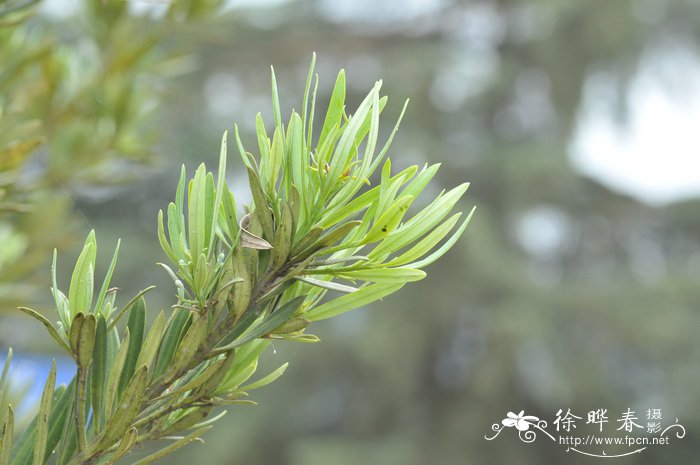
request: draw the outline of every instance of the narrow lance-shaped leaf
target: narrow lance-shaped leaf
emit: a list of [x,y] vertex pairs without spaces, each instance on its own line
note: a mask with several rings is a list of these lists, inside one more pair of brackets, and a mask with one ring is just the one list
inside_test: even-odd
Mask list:
[[433,228],[448,215],[456,203],[466,191],[469,186],[467,182],[442,195],[405,223],[401,225],[401,227],[390,233],[382,243],[378,244],[371,254],[377,256],[395,251],[413,242]]
[[163,311],[161,311],[156,318],[151,327],[144,341],[139,355],[137,361],[136,366],[140,366],[145,365],[150,369],[160,345],[164,330],[165,322],[165,317]]
[[47,444],[49,424],[49,420],[54,393],[56,374],[56,367],[55,360],[52,360],[52,364],[44,389],[40,402],[40,406],[37,418],[37,429],[34,450],[34,454],[33,465],[43,465],[45,453],[47,448]]
[[296,279],[305,283],[322,288],[346,293],[352,293],[357,291],[358,289],[354,287],[331,281],[322,280],[311,278],[307,276],[297,276]]
[[[119,239],[115,248],[115,250],[106,275],[99,293],[97,301],[95,307],[95,312],[103,312],[102,308],[109,286],[116,264],[120,246],[121,242],[121,239]],[[105,319],[109,317],[109,315],[104,315]]]
[[271,373],[260,379],[247,385],[239,387],[241,390],[246,391],[257,389],[265,386],[273,382],[282,376],[289,364],[290,363],[285,363]]
[[105,411],[107,417],[111,416],[115,405],[116,399],[118,398],[119,384],[130,346],[130,332],[128,326],[118,350],[108,376],[105,395]]
[[223,196],[228,194],[225,177],[226,175],[227,147],[227,131],[225,131],[222,139],[220,152],[218,174],[216,186],[216,191],[213,209],[210,237],[208,248],[211,256],[214,252],[213,247],[214,243],[216,228],[219,216],[219,210],[221,206]]
[[105,430],[97,445],[97,451],[102,451],[110,447],[118,441],[129,429],[133,420],[139,412],[139,408],[143,400],[148,378],[148,368],[142,365],[134,374],[124,391],[120,399],[118,408],[119,414],[111,416],[105,428]]
[[421,260],[410,264],[409,266],[418,268],[422,268],[431,264],[445,254],[456,242],[460,238],[469,222],[476,207],[474,207],[466,219],[455,232],[440,248]]
[[118,395],[123,392],[130,380],[134,372],[141,349],[145,330],[145,318],[146,308],[144,298],[139,298],[132,306],[127,324],[127,328],[129,329],[130,339],[128,350],[121,373],[118,390]]
[[170,322],[163,338],[160,348],[153,377],[156,378],[167,369],[184,334],[187,329],[187,324],[190,318],[190,312],[185,309],[176,309],[170,319]]
[[206,228],[205,223],[206,181],[206,169],[203,163],[197,168],[194,178],[189,182],[188,197],[189,240],[191,255],[195,260],[203,252]]
[[133,465],[146,465],[156,461],[172,453],[198,439],[203,434],[212,428],[212,426],[208,426],[198,429],[164,448],[138,461]]
[[206,316],[203,317],[193,314],[193,320],[189,329],[183,338],[174,357],[168,372],[172,374],[177,373],[181,370],[186,368],[193,358],[198,350],[205,340],[208,329],[208,320]]
[[245,344],[269,333],[273,331],[288,319],[292,317],[296,311],[304,301],[304,297],[300,296],[284,304],[259,324],[251,329],[240,338],[222,347],[217,348],[213,353],[222,353]]
[[341,121],[343,116],[346,90],[345,71],[341,69],[337,76],[336,82],[333,90],[324,122],[319,139],[319,141],[323,141],[333,126],[338,125]]
[[43,324],[51,336],[67,353],[71,353],[71,349],[62,336],[54,326],[44,316],[32,309],[25,307],[18,307],[21,311],[32,317],[36,319]]
[[274,237],[274,233],[272,216],[268,205],[268,201],[261,185],[260,180],[254,170],[249,168],[248,173],[250,185],[254,203],[255,203],[255,214],[262,225],[264,236],[271,241]]
[[338,273],[338,276],[345,279],[375,282],[394,283],[402,283],[420,280],[426,276],[426,273],[418,269],[397,267],[397,268],[362,269]]
[[103,316],[100,316],[97,321],[92,361],[90,381],[90,393],[92,409],[92,421],[99,432],[104,424],[104,401],[108,363],[107,354],[108,337],[106,321]]
[[70,315],[72,317],[81,312],[86,313],[90,311],[93,294],[94,268],[96,251],[96,243],[94,230],[89,233],[82,251],[77,260],[71,279],[68,299]]
[[462,215],[461,212],[455,214],[441,224],[408,250],[387,263],[388,266],[393,266],[404,265],[412,261],[417,260],[428,252],[449,233]]
[[12,406],[8,405],[7,411],[4,417],[1,431],[0,432],[0,465],[10,465],[10,456],[13,444],[14,428],[14,412]]
[[105,465],[111,465],[115,464],[118,460],[128,453],[135,444],[138,436],[138,432],[136,428],[130,428],[124,436],[120,441],[119,444]]
[[360,289],[356,292],[337,298],[310,310],[303,315],[313,321],[326,319],[368,304],[384,297],[399,290],[405,283],[376,283]]

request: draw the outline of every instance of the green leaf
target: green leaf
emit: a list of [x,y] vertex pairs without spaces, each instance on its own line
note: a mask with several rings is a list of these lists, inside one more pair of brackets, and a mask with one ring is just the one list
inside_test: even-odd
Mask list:
[[324,235],[312,245],[297,255],[293,260],[303,260],[319,252],[328,253],[334,249],[327,250],[323,250],[329,248],[347,236],[351,231],[362,223],[361,221],[351,221],[342,225],[341,225]]
[[120,378],[117,394],[118,398],[125,389],[134,373],[142,346],[145,329],[145,322],[146,306],[145,299],[141,296],[132,306],[129,315],[127,326],[130,336],[130,341]]
[[413,200],[413,196],[403,196],[395,201],[389,209],[377,219],[373,223],[372,227],[362,240],[361,243],[366,244],[378,241],[382,239],[396,229],[406,212],[410,204]]
[[120,441],[116,449],[105,465],[112,465],[114,464],[127,453],[128,453],[135,444],[138,437],[138,433],[137,429],[132,427],[128,430],[124,436]]
[[161,435],[164,436],[169,436],[187,430],[200,423],[210,414],[213,407],[209,405],[208,407],[187,409],[180,417],[175,419],[173,423],[163,429]]
[[95,340],[96,328],[96,322],[95,315],[89,314],[84,316],[80,328],[80,332],[77,341],[76,353],[77,357],[77,362],[79,366],[86,368],[91,364]]
[[151,327],[144,341],[135,366],[139,366],[146,365],[150,370],[158,350],[164,333],[165,319],[163,311],[161,311],[156,318]]
[[405,283],[376,283],[360,289],[356,292],[338,298],[307,311],[304,316],[313,321],[323,320],[371,303],[399,290]]
[[248,167],[248,175],[255,208],[254,212],[261,224],[262,225],[264,237],[273,240],[274,236],[273,222],[271,213],[268,205],[269,203],[261,185],[260,180],[254,170]]
[[[105,277],[100,291],[98,297],[95,308],[95,312],[102,312],[102,308],[109,286],[116,264],[120,246],[121,242],[121,239],[119,239],[115,248],[114,254]],[[107,319],[110,315],[107,314],[103,316]]]
[[71,323],[70,328],[69,340],[70,348],[71,353],[76,360],[78,360],[78,354],[80,343],[80,336],[82,329],[83,324],[85,320],[85,314],[81,312],[76,314]]
[[327,182],[324,191],[324,198],[328,195],[339,181],[342,175],[348,168],[352,156],[354,152],[352,149],[354,145],[355,138],[364,120],[367,116],[369,112],[376,93],[378,93],[381,86],[381,81],[378,81],[372,90],[363,101],[357,109],[355,114],[350,118],[339,140],[330,163],[330,167],[326,178]]
[[190,318],[190,314],[189,310],[183,309],[176,309],[171,317],[171,319],[162,341],[153,377],[156,378],[162,374],[167,369],[173,358],[176,350],[187,328],[187,324]]
[[[310,122],[312,125],[313,115],[313,109],[310,121],[307,117],[307,113],[310,89],[314,70],[316,61],[316,53],[312,52],[312,57],[307,76],[303,98],[302,109],[302,113],[303,123],[302,128],[305,134],[307,133]],[[310,147],[310,140],[306,144],[307,147]]]
[[161,398],[180,395],[197,388],[211,379],[219,370],[224,364],[226,360],[223,359],[217,360],[211,364],[186,383],[173,389],[166,394],[162,395]]
[[[64,431],[65,421],[70,410],[72,403],[75,398],[75,383],[71,382],[68,388],[60,387],[57,389],[49,423],[49,432],[47,437],[46,460],[51,452],[56,446],[60,437]],[[34,456],[34,448],[36,440],[38,417],[35,417],[15,444],[12,451],[12,459],[11,463],[14,465],[28,465],[32,463]]]
[[289,364],[290,363],[284,363],[284,364],[269,374],[259,380],[244,386],[240,387],[240,390],[247,391],[260,388],[265,386],[273,382],[282,376]]
[[92,422],[95,426],[97,431],[101,431],[104,424],[104,401],[108,363],[107,354],[107,338],[108,338],[106,322],[104,316],[99,316],[96,328],[90,378],[90,393],[92,409]]
[[12,406],[8,404],[8,408],[3,420],[2,429],[0,432],[0,465],[10,465],[10,455],[12,447],[14,432],[14,412]]
[[208,317],[192,314],[192,323],[183,338],[181,342],[170,366],[169,373],[176,373],[183,369],[185,369],[192,360],[198,350],[205,341],[208,333]]
[[292,213],[287,202],[282,202],[280,208],[280,217],[277,222],[276,227],[274,243],[274,247],[272,251],[272,270],[278,270],[283,266],[287,259],[290,252],[293,233],[293,222]]
[[387,265],[392,266],[403,265],[424,256],[428,252],[450,232],[461,216],[462,212],[455,214],[437,227],[407,251],[387,263]]
[[299,296],[281,306],[273,313],[266,318],[259,324],[251,328],[248,332],[244,333],[240,339],[233,340],[230,344],[220,347],[212,351],[214,353],[223,353],[252,341],[273,331],[287,320],[293,316],[296,311],[301,305],[306,297]]
[[108,330],[112,330],[124,314],[132,308],[132,306],[148,292],[156,287],[154,284],[140,291],[119,311],[115,317],[110,320],[108,326]]
[[3,365],[2,373],[0,376],[0,406],[4,406],[7,395],[8,389],[7,380],[9,372],[13,357],[13,352],[12,348],[8,348],[8,352]]
[[99,441],[95,451],[93,453],[103,451],[117,442],[130,428],[132,423],[139,411],[144,396],[148,378],[148,367],[142,366],[136,370],[120,398],[118,409],[118,414],[111,416]]
[[[274,176],[270,156],[270,141],[267,134],[261,113],[257,113],[255,123],[258,146],[260,157],[260,175],[263,186],[269,188],[269,184]],[[268,194],[272,194],[272,191],[268,189]]]
[[214,215],[215,209],[215,204],[216,188],[214,182],[213,174],[209,171],[206,175],[204,205],[204,217],[203,221],[204,225],[204,233],[202,253],[206,252],[206,256],[211,256],[213,251],[209,248],[213,240],[215,229],[215,223],[218,218]]
[[166,447],[138,461],[133,465],[147,465],[168,455],[196,440],[203,434],[211,429],[214,426],[205,426],[207,427],[200,428],[196,430]]
[[109,373],[107,380],[107,384],[105,396],[105,407],[106,417],[110,417],[114,411],[115,403],[119,395],[119,386],[121,377],[128,354],[130,345],[130,338],[131,338],[128,326],[122,340]]
[[188,198],[189,244],[192,258],[196,258],[203,252],[205,244],[206,222],[205,216],[206,190],[206,168],[202,162],[195,173],[195,177],[189,183]]
[[373,250],[369,255],[378,257],[383,255],[400,249],[416,240],[432,229],[449,214],[453,207],[470,186],[467,182],[461,185],[440,196],[416,215],[386,237],[386,239]]
[[[291,175],[294,185],[299,186],[302,194],[311,193],[307,188],[307,180],[306,182],[307,171],[309,167],[308,152],[304,152],[302,120],[297,113],[293,112],[290,122],[289,131],[290,143],[288,147],[288,162],[287,171]],[[313,199],[305,198],[308,203]]]
[[[359,213],[370,205],[376,203],[383,188],[380,185],[365,192],[359,196],[345,204],[340,204],[330,208],[323,213],[323,217],[318,221],[318,226],[327,227],[331,226],[350,216],[353,216]],[[412,166],[393,176],[390,180],[392,183],[398,180],[403,184],[415,174],[417,167]]]
[[242,280],[236,284],[233,290],[233,295],[231,305],[232,310],[237,320],[246,310],[250,302],[252,287],[251,277],[248,270],[242,250],[238,247],[233,253],[232,261],[233,267],[234,279]]
[[182,229],[183,218],[184,214],[180,211],[179,211],[177,206],[171,202],[168,205],[167,216],[168,228],[168,232],[173,253],[176,258],[172,261],[177,264],[181,260],[187,261],[188,257],[188,250],[187,241],[185,237],[185,229]]
[[437,250],[427,257],[417,262],[412,263],[408,266],[419,268],[422,268],[431,264],[435,261],[443,256],[456,242],[460,238],[469,222],[476,207],[474,207],[470,212],[468,216],[465,220],[450,238]]
[[225,220],[225,224],[230,240],[233,241],[236,237],[239,230],[237,216],[235,200],[234,194],[226,186],[222,195],[223,212]]
[[351,280],[360,280],[373,282],[392,283],[402,283],[420,280],[426,276],[426,273],[418,269],[404,268],[400,267],[396,268],[361,269],[352,271],[345,271],[337,274],[338,277]]
[[47,448],[49,421],[54,392],[56,376],[56,367],[55,360],[52,360],[52,364],[44,389],[41,399],[39,411],[37,415],[37,426],[35,443],[33,455],[33,465],[43,465],[45,455]]
[[305,276],[295,276],[296,279],[305,283],[313,285],[322,288],[341,292],[348,293],[352,293],[357,291],[358,289],[354,287],[342,284],[335,282],[316,279]]
[[71,320],[67,304],[67,300],[58,288],[57,285],[56,271],[57,259],[57,250],[54,248],[51,268],[52,282],[52,287],[51,289],[54,299],[56,310],[63,325],[67,329]]
[[71,279],[68,298],[69,308],[71,318],[80,312],[88,313],[91,308],[93,293],[94,270],[96,250],[96,243],[94,229],[89,234],[86,240],[82,251],[77,260]]
[[212,220],[210,228],[210,240],[208,246],[210,256],[214,253],[214,248],[213,250],[216,228],[219,216],[219,211],[222,201],[224,195],[228,195],[228,190],[226,186],[226,178],[227,140],[227,131],[225,131],[222,137],[219,162],[217,182],[216,185],[216,193],[213,208]]
[[268,194],[272,194],[275,190],[275,189],[279,174],[284,162],[284,141],[283,128],[277,127],[274,132],[270,152],[269,169],[268,167],[269,175],[267,188],[268,190]]
[[32,317],[36,319],[44,325],[52,338],[68,353],[70,354],[71,350],[63,337],[53,325],[44,316],[32,309],[25,307],[18,307],[19,310]]
[[278,91],[274,69],[271,65],[271,81],[272,99],[274,119],[276,128],[283,128],[282,123],[280,107]]
[[339,125],[342,119],[344,112],[346,89],[345,71],[342,68],[338,74],[330,100],[324,122],[319,139],[319,143],[323,141],[332,127]]

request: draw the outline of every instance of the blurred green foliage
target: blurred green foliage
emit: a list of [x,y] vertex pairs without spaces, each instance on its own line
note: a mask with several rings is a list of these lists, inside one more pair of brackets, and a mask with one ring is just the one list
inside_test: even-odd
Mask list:
[[187,46],[169,47],[163,42],[168,38],[187,41],[186,28],[194,24],[201,26],[219,9],[221,1],[203,0],[179,1],[167,6],[160,20],[131,14],[129,2],[92,0],[79,3],[75,16],[64,18],[38,9],[41,2],[5,0],[0,5],[0,184],[0,238],[4,239],[0,253],[0,309],[6,310],[21,303],[35,300],[36,270],[46,262],[52,248],[68,244],[76,223],[71,207],[71,195],[110,195],[111,189],[132,181],[155,163],[152,146],[159,128],[153,113],[162,95],[164,81],[192,68]]

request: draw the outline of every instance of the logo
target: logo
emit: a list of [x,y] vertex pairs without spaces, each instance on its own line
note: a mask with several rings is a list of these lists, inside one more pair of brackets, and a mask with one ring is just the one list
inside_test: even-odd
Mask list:
[[649,447],[665,446],[675,439],[682,439],[686,433],[685,429],[676,418],[674,423],[664,423],[662,409],[648,409],[641,415],[641,420],[635,411],[629,408],[621,412],[611,420],[607,409],[601,408],[587,412],[586,417],[576,415],[569,409],[559,409],[551,423],[536,416],[528,415],[522,410],[517,414],[510,411],[500,423],[494,423],[491,428],[493,433],[484,435],[485,440],[495,440],[504,430],[515,430],[522,443],[532,443],[541,437],[565,448],[566,452],[601,458],[612,458],[641,453]]

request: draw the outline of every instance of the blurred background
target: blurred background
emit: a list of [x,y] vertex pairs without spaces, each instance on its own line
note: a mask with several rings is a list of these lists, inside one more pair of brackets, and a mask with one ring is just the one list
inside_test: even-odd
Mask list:
[[[524,445],[511,430],[490,442],[483,438],[510,410],[552,421],[560,408],[584,417],[588,411],[607,407],[612,431],[620,414],[630,407],[644,423],[647,409],[662,409],[665,426],[677,420],[687,428],[686,437],[614,462],[624,464],[692,463],[700,446],[700,170],[696,127],[700,121],[700,4],[692,0],[499,0],[485,1],[427,0],[103,1],[32,0],[0,2],[0,309],[0,344],[17,351],[14,380],[28,389],[46,368],[53,346],[39,325],[17,314],[16,305],[33,305],[50,316],[50,250],[59,247],[59,287],[65,286],[80,243],[90,229],[96,229],[103,273],[118,236],[124,240],[114,281],[121,289],[121,302],[151,283],[159,286],[148,298],[150,313],[173,304],[174,286],[155,263],[165,259],[156,239],[156,214],[173,196],[181,163],[191,172],[202,161],[214,167],[221,133],[237,122],[248,150],[255,151],[254,117],[260,110],[270,123],[269,66],[275,66],[284,112],[299,108],[312,51],[318,53],[319,107],[324,108],[339,68],[347,69],[350,112],[378,78],[389,98],[382,132],[385,138],[407,97],[412,101],[390,155],[397,170],[415,164],[442,162],[431,194],[469,179],[472,183],[461,209],[479,208],[465,234],[449,255],[428,269],[428,278],[375,305],[314,326],[320,345],[277,343],[265,359],[273,367],[290,360],[288,373],[256,396],[259,407],[234,407],[201,445],[189,446],[167,463],[299,465],[356,464],[584,464],[596,459],[570,453],[543,438]],[[246,201],[246,183],[237,164],[228,172],[239,200]],[[73,376],[66,362],[63,380]]]

